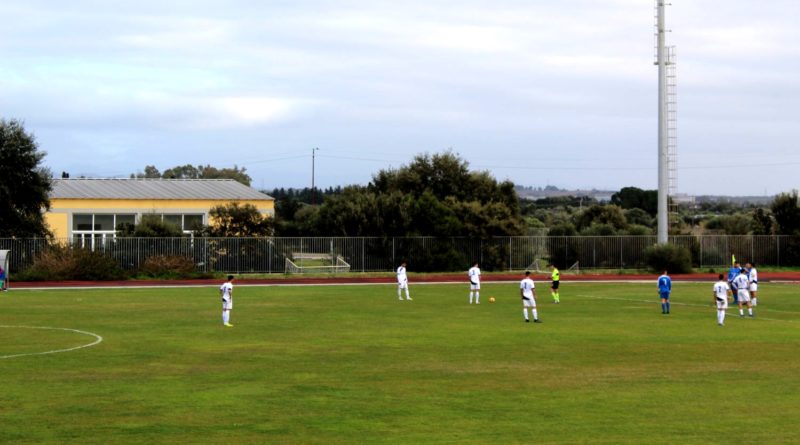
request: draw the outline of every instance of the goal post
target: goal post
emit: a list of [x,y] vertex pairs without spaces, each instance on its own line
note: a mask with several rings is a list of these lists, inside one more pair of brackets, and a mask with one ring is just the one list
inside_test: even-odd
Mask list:
[[0,290],[5,291],[8,289],[8,285],[10,273],[9,269],[10,261],[10,250],[0,250]]

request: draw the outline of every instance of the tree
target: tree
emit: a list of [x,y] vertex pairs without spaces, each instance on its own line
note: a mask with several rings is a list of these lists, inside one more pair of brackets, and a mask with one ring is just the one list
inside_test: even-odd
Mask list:
[[467,163],[450,152],[442,154],[416,156],[411,164],[395,170],[380,170],[367,187],[355,186],[347,187],[339,194],[329,195],[320,207],[316,235],[361,236],[431,236],[446,237],[455,236],[484,237],[525,234],[525,223],[521,215],[518,197],[511,182],[499,183],[487,173],[470,171]]
[[256,207],[251,204],[240,205],[237,201],[228,204],[215,206],[209,212],[212,222],[212,224],[202,229],[202,235],[213,237],[260,237],[271,236],[274,231],[274,222],[271,217],[262,215]]
[[639,208],[654,216],[657,214],[657,204],[658,194],[657,190],[644,190],[634,187],[624,187],[618,192],[613,194],[611,198],[611,203],[625,209]]
[[753,235],[768,235],[772,234],[773,226],[773,222],[771,217],[763,208],[757,208],[753,215],[753,218],[751,224],[753,231]]
[[610,226],[615,230],[619,230],[627,228],[628,223],[624,214],[621,208],[615,205],[593,205],[585,210],[576,217],[576,227],[580,232],[594,224],[605,224]]
[[210,165],[202,165],[194,166],[190,164],[178,166],[166,170],[162,173],[154,166],[150,165],[146,166],[143,173],[132,174],[131,178],[152,178],[175,179],[233,179],[245,185],[250,186],[252,179],[246,172],[246,168],[235,166],[232,168],[217,168]]
[[154,178],[162,178],[161,174],[156,167],[152,165],[149,165],[144,168],[144,172],[129,175],[132,178],[145,179],[145,178],[149,179]]
[[791,235],[800,234],[800,208],[798,205],[798,192],[794,191],[790,193],[783,193],[777,196],[771,205],[771,210],[774,217],[778,234],[787,235]]
[[51,181],[52,176],[50,170],[40,165],[46,154],[39,150],[33,135],[26,133],[21,122],[14,120],[0,120],[0,204],[4,208],[0,214],[0,237],[21,237],[49,236],[50,233],[44,220],[43,211],[50,208],[49,193],[52,188]]
[[638,208],[633,208],[625,211],[624,214],[628,223],[648,227],[654,227],[655,221],[652,216],[642,209]]

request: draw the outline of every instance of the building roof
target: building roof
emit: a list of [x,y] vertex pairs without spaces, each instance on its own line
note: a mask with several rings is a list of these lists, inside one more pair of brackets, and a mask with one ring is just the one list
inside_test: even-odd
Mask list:
[[53,188],[50,194],[50,199],[98,199],[167,200],[273,200],[272,197],[231,179],[93,179],[77,178],[75,179],[53,179]]

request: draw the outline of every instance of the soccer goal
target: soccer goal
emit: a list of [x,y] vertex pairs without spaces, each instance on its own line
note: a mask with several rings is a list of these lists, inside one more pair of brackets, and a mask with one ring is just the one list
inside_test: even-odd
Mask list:
[[5,291],[9,288],[9,281],[10,273],[9,269],[10,261],[10,250],[0,250],[0,290]]
[[573,265],[568,268],[567,271],[572,272],[576,274],[580,274],[580,272],[579,261],[576,261]]
[[327,273],[332,274],[349,272],[351,267],[340,255],[335,256],[327,253],[292,253],[291,258],[287,257],[285,263],[285,273],[290,274],[317,273]]
[[543,269],[541,268],[542,262],[538,259],[536,259],[525,269],[532,272],[543,272]]

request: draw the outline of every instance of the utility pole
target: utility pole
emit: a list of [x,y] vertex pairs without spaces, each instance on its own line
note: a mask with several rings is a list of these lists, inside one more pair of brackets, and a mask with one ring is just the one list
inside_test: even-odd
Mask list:
[[315,205],[316,201],[315,184],[315,153],[320,149],[316,147],[312,149],[312,171],[311,194],[311,205]]

